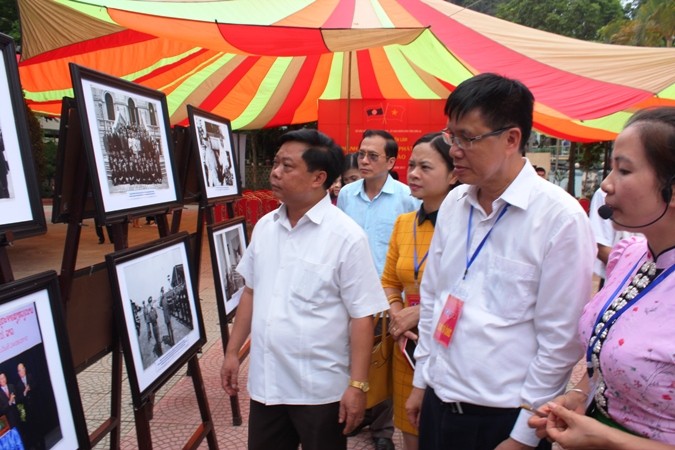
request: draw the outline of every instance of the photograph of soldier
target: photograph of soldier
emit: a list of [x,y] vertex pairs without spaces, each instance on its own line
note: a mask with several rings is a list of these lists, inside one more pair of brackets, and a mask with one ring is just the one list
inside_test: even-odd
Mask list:
[[199,152],[202,164],[202,168],[207,187],[216,187],[223,186],[232,187],[235,185],[234,162],[232,156],[232,151],[228,128],[226,126],[200,118],[196,119],[199,147]]
[[161,287],[160,292],[160,305],[163,312],[163,316],[167,333],[166,337],[166,341],[167,345],[172,346],[175,344],[172,325],[171,322],[171,315],[172,303],[169,295],[164,293],[164,287]]
[[218,279],[220,293],[225,304],[225,313],[230,314],[238,305],[244,286],[244,279],[235,270],[243,255],[245,248],[245,225],[243,221],[220,229],[213,232],[211,241],[217,262],[214,274]]
[[154,337],[154,345],[152,350],[157,357],[161,356],[163,353],[161,343],[161,337],[158,324],[158,315],[156,309],[153,304],[153,300],[150,296],[147,301],[148,309],[148,315],[150,326],[152,329],[152,334]]
[[225,235],[225,239],[227,244],[227,268],[228,284],[230,291],[228,294],[228,298],[244,288],[244,278],[235,270],[243,255],[242,237],[240,228],[235,228],[237,229],[228,230]]
[[[149,256],[139,261],[135,261],[123,269],[124,281],[121,285],[130,300],[130,316],[128,316],[128,331],[133,326],[139,328],[136,333],[129,333],[132,343],[139,351],[143,368],[146,369],[161,357],[165,355],[194,329],[192,316],[180,251],[176,250]],[[136,303],[135,298],[146,298],[146,302]]]
[[141,320],[140,316],[140,312],[143,308],[135,303],[133,300],[129,300],[131,305],[135,323],[136,331],[138,337],[140,336]]
[[124,93],[105,90],[92,86],[92,93],[96,106],[96,119],[103,152],[103,159],[106,171],[109,193],[122,193],[132,190],[169,188],[165,159],[161,147],[161,130],[158,124],[158,105],[140,97],[130,96]]
[[3,139],[2,128],[0,128],[0,199],[12,198],[10,186],[9,168],[9,164],[5,156],[5,144]]

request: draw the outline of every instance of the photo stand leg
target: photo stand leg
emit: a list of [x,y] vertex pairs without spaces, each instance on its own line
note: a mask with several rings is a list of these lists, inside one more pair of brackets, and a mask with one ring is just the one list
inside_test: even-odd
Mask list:
[[216,450],[219,448],[217,442],[215,429],[209,407],[205,388],[197,355],[195,354],[188,362],[188,369],[191,375],[198,405],[200,411],[202,422],[183,449],[188,450],[197,449],[202,441],[206,437],[209,449]]
[[158,228],[159,236],[161,237],[165,237],[169,235],[170,230],[167,217],[167,214],[159,214],[155,216],[156,223]]
[[171,234],[175,234],[179,232],[180,230],[180,224],[182,216],[183,210],[183,208],[178,208],[172,212],[172,219],[171,223],[170,232]]
[[135,424],[137,434],[138,450],[152,450],[152,439],[150,427],[150,420],[152,420],[154,403],[149,400],[140,407],[134,410]]
[[112,352],[111,395],[110,417],[88,436],[92,447],[96,446],[106,435],[110,435],[110,449],[120,449],[121,439],[121,432],[120,425],[121,421],[122,375],[122,362],[123,356],[119,339],[115,336],[115,348]]

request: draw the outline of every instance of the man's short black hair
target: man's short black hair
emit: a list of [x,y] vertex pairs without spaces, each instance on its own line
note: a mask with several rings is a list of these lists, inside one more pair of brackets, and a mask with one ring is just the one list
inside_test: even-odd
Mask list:
[[397,158],[398,152],[398,145],[393,136],[388,132],[384,130],[374,129],[369,129],[364,131],[361,141],[362,142],[365,138],[377,136],[381,137],[385,139],[385,154],[387,159],[392,158]]
[[530,136],[533,122],[534,95],[522,82],[491,73],[485,73],[473,77],[459,84],[446,100],[445,113],[451,119],[459,120],[467,114],[475,110],[479,111],[487,126],[495,130],[511,126],[518,127],[521,131],[520,150],[524,150]]
[[331,138],[325,134],[315,129],[304,128],[302,129],[290,131],[281,136],[279,143],[280,146],[287,142],[300,142],[308,145],[308,148],[303,152],[302,157],[311,173],[318,170],[326,172],[327,176],[323,186],[328,189],[342,172],[344,161],[344,154],[341,147]]

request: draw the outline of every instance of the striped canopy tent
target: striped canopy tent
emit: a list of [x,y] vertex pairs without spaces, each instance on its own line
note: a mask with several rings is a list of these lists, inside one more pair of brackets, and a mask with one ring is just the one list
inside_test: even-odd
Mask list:
[[437,0],[226,0],[204,1],[138,0],[18,0],[23,37],[20,77],[30,107],[36,112],[59,115],[61,97],[73,95],[68,67],[71,62],[162,91],[167,95],[171,124],[186,124],[188,103],[232,120],[234,129],[252,129],[317,121],[318,99],[445,99],[458,83],[478,73],[495,72],[523,81],[536,97],[535,127],[546,134],[581,142],[613,139],[633,111],[647,106],[675,104],[675,49],[616,46],[580,41],[524,27]]

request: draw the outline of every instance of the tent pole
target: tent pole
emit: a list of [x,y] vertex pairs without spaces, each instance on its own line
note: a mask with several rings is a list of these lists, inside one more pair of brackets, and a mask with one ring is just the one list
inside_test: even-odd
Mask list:
[[351,78],[352,70],[351,65],[352,61],[352,51],[348,51],[347,54],[348,58],[347,75],[347,104],[346,127],[346,153],[350,153],[350,132],[351,110]]

